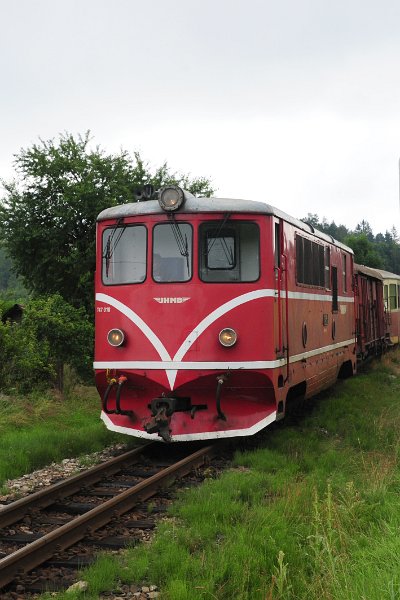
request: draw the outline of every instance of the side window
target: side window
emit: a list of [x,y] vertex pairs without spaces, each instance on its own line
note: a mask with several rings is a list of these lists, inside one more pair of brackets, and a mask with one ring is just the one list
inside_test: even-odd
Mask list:
[[347,256],[344,254],[342,254],[342,278],[343,276],[342,283],[342,288],[343,292],[347,292]]
[[326,287],[326,281],[327,279],[325,269],[328,260],[328,266],[330,261],[329,255],[323,245],[312,241],[299,235],[296,235],[296,279],[298,284],[304,284],[319,287]]
[[388,286],[386,283],[384,286],[384,304],[386,309],[389,309],[388,294]]
[[331,272],[332,270],[332,312],[337,312],[338,310],[338,282],[337,271],[337,267],[332,267]]
[[275,266],[276,268],[280,268],[281,264],[281,259],[280,238],[280,224],[276,222],[275,221],[274,228],[274,254]]
[[397,301],[397,285],[395,284],[389,284],[389,304],[390,310],[394,310],[398,308]]
[[296,236],[296,275],[297,283],[305,283],[304,255],[304,238],[300,237],[301,236]]
[[330,247],[326,245],[325,250],[325,286],[326,290],[331,288],[330,273]]

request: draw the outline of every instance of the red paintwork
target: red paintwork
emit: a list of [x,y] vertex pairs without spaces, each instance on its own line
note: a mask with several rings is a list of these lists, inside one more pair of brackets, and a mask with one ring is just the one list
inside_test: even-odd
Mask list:
[[[151,277],[152,225],[168,220],[165,214],[125,218],[124,223],[147,223],[148,235],[147,280],[141,284],[112,286],[103,286],[101,279],[101,233],[105,227],[114,225],[116,221],[102,221],[98,225],[96,292],[111,296],[133,310],[157,335],[172,359],[185,339],[207,315],[225,303],[255,290],[272,290],[271,297],[261,297],[237,306],[211,323],[201,334],[181,360],[185,362],[229,362],[270,361],[274,364],[269,368],[230,370],[231,375],[222,389],[221,408],[226,415],[227,421],[217,418],[216,403],[217,376],[227,372],[226,368],[204,368],[178,371],[172,392],[180,397],[190,397],[192,404],[205,404],[207,409],[197,411],[193,419],[189,412],[175,412],[171,419],[172,440],[187,439],[249,434],[283,416],[286,399],[296,390],[308,397],[333,384],[345,363],[351,371],[355,368],[354,309],[352,285],[352,256],[344,250],[326,242],[318,242],[331,247],[331,266],[336,266],[340,274],[343,253],[347,254],[347,292],[342,291],[342,276],[339,277],[339,304],[337,312],[332,313],[332,291],[296,283],[295,246],[296,226],[281,219],[281,266],[287,265],[286,271],[274,267],[274,229],[278,219],[272,215],[256,214],[233,214],[231,219],[256,221],[260,227],[261,277],[256,283],[203,283],[197,275],[198,253],[197,227],[199,223],[223,218],[223,214],[190,214],[178,213],[175,219],[193,224],[193,278],[187,283],[155,283]],[[96,382],[100,395],[104,396],[109,376],[125,375],[128,380],[121,392],[121,408],[134,411],[134,416],[110,415],[105,419],[110,428],[145,437],[143,425],[150,417],[149,402],[163,394],[172,394],[165,370],[144,368],[118,368],[107,373],[104,367],[96,369]],[[106,302],[96,301],[96,330],[95,363],[111,361],[161,361],[159,354],[138,326],[118,310]],[[235,328],[239,341],[231,348],[221,347],[217,335],[225,327]],[[113,328],[121,328],[126,334],[126,342],[122,347],[112,348],[107,342],[107,332]],[[189,297],[185,303],[159,304],[156,297]],[[109,396],[108,408],[115,408],[115,390]],[[307,342],[303,344],[303,322],[307,328]],[[302,232],[303,236],[313,240],[313,235]],[[312,294],[327,300],[312,300]],[[289,353],[289,365],[282,364]],[[307,298],[299,298],[298,294],[308,294]],[[156,433],[151,438],[160,440]]]
[[398,344],[400,337],[400,309],[395,309],[397,310],[392,310],[388,311],[387,316],[388,325],[390,332],[390,338],[393,343]]
[[[389,305],[385,311],[385,316],[388,333],[388,340],[390,344],[398,344],[400,337],[400,308],[391,309]],[[383,285],[393,283],[394,279],[383,279]]]

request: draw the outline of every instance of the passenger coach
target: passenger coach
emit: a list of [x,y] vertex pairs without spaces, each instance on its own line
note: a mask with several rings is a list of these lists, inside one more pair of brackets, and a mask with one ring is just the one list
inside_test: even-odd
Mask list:
[[284,415],[286,404],[299,398],[306,398],[333,384],[338,376],[351,375],[355,368],[354,302],[352,285],[353,263],[352,251],[332,238],[262,202],[214,198],[197,198],[175,186],[160,189],[157,199],[122,205],[105,210],[98,217],[97,238],[95,371],[97,386],[102,399],[102,418],[109,429],[144,438],[175,441],[240,436],[253,434]]

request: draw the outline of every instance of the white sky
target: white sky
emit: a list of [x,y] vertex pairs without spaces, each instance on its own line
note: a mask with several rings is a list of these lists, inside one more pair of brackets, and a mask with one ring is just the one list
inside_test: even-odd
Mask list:
[[91,130],[95,142],[109,152],[138,150],[155,167],[166,160],[173,170],[211,177],[219,196],[263,200],[298,218],[310,212],[353,228],[364,218],[376,233],[400,226],[399,205],[400,113],[400,1],[392,0],[133,0],[0,0],[0,178],[11,179],[13,154],[41,139],[50,139],[65,131],[75,134]]

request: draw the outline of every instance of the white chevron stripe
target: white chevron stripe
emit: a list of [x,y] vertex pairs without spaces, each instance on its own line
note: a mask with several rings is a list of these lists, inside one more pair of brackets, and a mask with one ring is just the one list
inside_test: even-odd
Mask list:
[[[204,332],[207,327],[221,316],[240,305],[255,299],[265,297],[273,297],[275,293],[272,289],[260,289],[239,296],[225,303],[213,311],[196,326],[183,343],[173,358],[172,361],[180,362],[197,338]],[[112,297],[101,293],[96,293],[96,300],[109,304],[117,309],[138,326],[157,351],[163,362],[171,362],[171,357],[163,344],[158,337],[144,321],[131,309],[124,304]],[[169,369],[164,366],[165,371],[172,391],[175,382],[178,369]],[[104,367],[107,368],[115,368],[113,367]],[[100,368],[95,366],[93,368]]]
[[[253,435],[276,420],[276,410],[269,415],[252,426],[248,428],[231,430],[215,431],[187,434],[172,435],[172,442],[191,441],[206,439],[215,439]],[[116,425],[114,424],[106,413],[101,412],[101,418],[108,428],[113,431],[133,436],[156,441],[161,442],[161,438],[156,434],[150,434],[144,431]]]
[[[144,334],[159,354],[161,361],[104,361],[94,362],[94,369],[116,368],[164,369],[172,391],[178,370],[207,369],[244,369],[274,368],[284,366],[287,362],[285,358],[272,361],[215,362],[181,362],[185,355],[196,340],[215,320],[238,306],[259,298],[275,296],[275,290],[269,289],[260,289],[239,296],[225,303],[213,311],[196,326],[183,342],[172,359],[162,342],[158,337],[137,313],[116,299],[108,295],[100,293],[95,294],[97,300],[113,306],[133,322]],[[290,357],[289,362],[291,363],[342,347],[354,344],[354,338],[312,350]],[[296,293],[296,299],[306,299],[327,300],[329,296],[289,292],[289,298]],[[350,298],[345,300],[351,302]]]
[[108,295],[100,293],[96,293],[96,300],[106,303],[114,307],[131,320],[145,335],[157,351],[162,360],[171,360],[171,357],[163,344],[158,337],[139,315],[127,306],[114,298]]
[[207,328],[211,324],[220,317],[236,307],[253,300],[264,297],[274,297],[275,293],[273,289],[260,289],[239,296],[225,303],[213,311],[199,323],[195,329],[189,334],[178,350],[174,357],[174,360],[179,361],[181,360],[195,341]]

